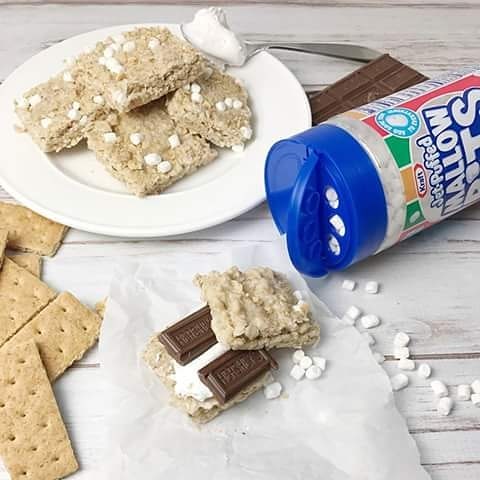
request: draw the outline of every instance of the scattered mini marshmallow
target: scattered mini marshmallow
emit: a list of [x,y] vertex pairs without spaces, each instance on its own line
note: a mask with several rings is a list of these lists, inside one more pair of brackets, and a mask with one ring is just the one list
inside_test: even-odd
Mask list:
[[424,379],[426,379],[430,377],[432,372],[430,365],[425,363],[423,363],[419,365],[417,372],[418,376]]
[[103,57],[107,58],[111,58],[114,56],[115,52],[115,50],[111,47],[113,46],[109,46],[105,48],[103,52]]
[[225,103],[222,101],[217,101],[215,105],[217,111],[222,112],[224,112],[226,109],[227,108]]
[[126,104],[127,100],[127,98],[126,94],[122,90],[118,89],[112,92],[112,98],[114,102],[118,105],[122,106]]
[[110,45],[112,49],[116,52],[120,51],[121,47],[121,44],[115,43],[114,43]]
[[124,43],[122,47],[123,52],[128,53],[130,53],[134,51],[136,46],[134,41],[129,41],[125,43]]
[[404,332],[399,332],[395,335],[394,339],[394,343],[393,341],[395,347],[405,347],[409,345],[410,339],[409,335]]
[[374,281],[368,281],[365,286],[365,291],[370,294],[377,294],[379,290],[379,286],[378,282]]
[[115,43],[119,44],[123,44],[126,40],[125,36],[121,33],[119,34],[112,35],[112,38]]
[[165,174],[171,171],[172,167],[172,164],[168,161],[163,161],[158,164],[157,169],[160,173],[164,173]]
[[243,126],[241,127],[240,128],[240,132],[243,138],[247,139],[245,140],[249,140],[252,138],[253,132],[251,128],[247,126]]
[[301,291],[297,290],[296,289],[293,293],[294,297],[299,301],[303,300],[303,295]]
[[37,105],[42,101],[42,97],[39,94],[35,94],[35,95],[29,97],[28,100],[29,104],[31,107],[35,107]]
[[361,316],[362,312],[357,306],[353,305],[351,305],[347,310],[345,313],[345,315],[355,322]]
[[191,98],[192,102],[197,103],[201,103],[203,99],[202,95],[200,93],[196,92],[192,92],[191,94]]
[[28,108],[30,105],[29,101],[24,97],[19,97],[16,101],[17,106],[21,108]]
[[95,95],[92,100],[93,100],[94,103],[98,105],[104,105],[105,102],[103,96],[99,95]]
[[449,397],[443,397],[438,401],[437,406],[437,410],[440,415],[444,416],[448,416],[453,408],[454,404],[453,400]]
[[176,134],[174,134],[170,136],[169,135],[168,140],[169,144],[172,149],[176,148],[177,147],[181,144],[179,136]]
[[457,396],[458,400],[463,401],[467,401],[471,399],[471,386],[467,384],[462,384],[457,386]]
[[471,395],[471,400],[474,406],[479,407],[480,407],[480,395],[479,393],[475,393]]
[[297,350],[293,353],[292,358],[292,360],[294,364],[299,364],[302,359],[303,357],[304,359],[305,354],[303,350]]
[[233,99],[229,97],[226,97],[224,100],[224,102],[227,108],[232,108],[233,104]]
[[299,366],[305,370],[312,366],[313,362],[313,360],[308,356],[306,355],[300,360],[299,365]]
[[158,48],[160,44],[159,40],[157,38],[153,38],[148,41],[148,48],[152,50],[152,51]]
[[393,391],[398,391],[408,386],[409,380],[408,376],[402,373],[401,373],[391,377],[391,384]]
[[442,381],[438,380],[433,380],[430,385],[435,395],[436,396],[440,398],[449,396],[448,395],[448,389],[447,387]]
[[86,125],[88,121],[88,116],[86,115],[84,115],[80,118],[79,123],[81,126],[85,126]]
[[105,63],[105,65],[110,72],[113,73],[118,74],[123,73],[124,69],[123,65],[114,58],[107,58],[107,60]]
[[471,388],[474,394],[480,394],[480,380],[476,379],[471,385]]
[[103,66],[107,65],[106,64],[107,58],[102,56],[98,58],[98,63]]
[[342,288],[346,290],[353,291],[356,287],[356,283],[354,280],[346,279],[342,281]]
[[371,346],[375,344],[376,342],[375,338],[368,332],[363,332],[362,335],[365,340],[369,346]]
[[298,381],[302,379],[303,378],[305,374],[305,370],[297,364],[295,365],[294,365],[290,372],[290,376],[296,380]]
[[282,385],[278,382],[274,382],[264,386],[263,390],[264,392],[265,398],[269,400],[274,399],[279,397],[282,391]]
[[70,72],[67,71],[63,73],[63,80],[66,82],[73,82],[73,77]]
[[324,370],[326,369],[326,365],[327,361],[325,358],[317,356],[314,356],[313,358],[312,356],[313,364]]
[[68,111],[67,115],[70,120],[75,121],[77,121],[81,118],[81,114],[78,109],[72,108]]
[[79,102],[78,101],[74,101],[72,104],[72,108],[76,110],[80,110],[81,106]]
[[108,132],[103,134],[104,141],[109,144],[112,144],[116,142],[117,140],[117,134],[116,136],[115,132]]
[[394,356],[396,359],[409,358],[410,354],[410,351],[408,347],[395,347],[394,350]]
[[155,153],[150,153],[146,155],[145,154],[144,159],[145,163],[150,166],[154,166],[159,164],[162,162],[162,158],[159,154]]
[[244,144],[236,144],[238,145],[233,145],[231,148],[232,151],[236,153],[242,153],[244,150]]
[[197,83],[193,82],[195,83],[192,83],[190,89],[192,93],[200,93],[201,89],[201,86]]
[[363,327],[367,329],[373,328],[377,327],[380,323],[380,321],[379,317],[373,314],[369,314],[363,316],[360,321],[361,321]]
[[238,109],[242,108],[243,104],[240,100],[236,99],[234,99],[232,105],[234,109]]
[[382,353],[375,351],[373,353],[374,360],[375,359],[378,364],[383,364],[385,360],[385,356]]
[[52,119],[48,117],[45,117],[40,120],[40,122],[41,126],[45,129],[47,129],[52,123]]
[[310,380],[314,380],[319,378],[322,374],[323,372],[321,368],[319,366],[315,365],[311,365],[306,371],[305,373],[305,377]]
[[140,133],[136,132],[131,134],[130,134],[129,138],[131,143],[136,146],[138,146],[143,140],[143,135]]
[[399,360],[397,365],[399,369],[404,370],[412,371],[415,370],[415,361],[407,358],[404,358]]

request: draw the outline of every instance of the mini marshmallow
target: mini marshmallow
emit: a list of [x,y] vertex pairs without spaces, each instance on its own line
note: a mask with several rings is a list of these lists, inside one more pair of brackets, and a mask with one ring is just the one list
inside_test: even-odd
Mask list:
[[313,361],[309,356],[305,355],[300,361],[299,363],[300,367],[306,370],[313,365]]
[[378,282],[374,281],[368,281],[365,286],[365,291],[370,294],[377,294],[379,290],[379,286]]
[[129,41],[125,43],[124,43],[122,47],[123,52],[128,53],[130,53],[134,51],[136,46],[134,41]]
[[201,86],[197,83],[193,82],[195,83],[192,83],[190,89],[192,93],[200,93],[201,89]]
[[137,146],[141,143],[143,139],[143,135],[140,133],[137,132],[135,133],[130,134],[129,138],[131,143],[136,146]]
[[241,109],[243,105],[243,104],[240,100],[237,99],[233,100],[233,101],[232,105],[234,109]]
[[303,350],[297,350],[293,353],[292,358],[293,363],[297,364],[304,358],[305,354]]
[[398,332],[395,336],[393,342],[395,347],[407,347],[410,341],[410,337],[406,333],[402,332]]
[[293,365],[295,366],[291,369],[290,374],[291,377],[298,381],[302,379],[303,378],[305,374],[305,370],[298,365]]
[[105,65],[109,71],[113,73],[118,74],[122,73],[124,69],[122,65],[114,58],[107,58]]
[[480,380],[476,379],[471,385],[471,386],[473,393],[480,394]]
[[293,294],[297,301],[303,300],[303,295],[301,291],[297,290],[293,292]]
[[52,119],[48,117],[45,117],[40,120],[40,122],[41,126],[46,129],[51,125],[52,121]]
[[427,363],[423,363],[419,365],[417,372],[418,376],[424,379],[426,379],[430,377],[432,371],[430,365],[426,364]]
[[394,350],[394,356],[396,359],[409,358],[410,354],[410,351],[408,347],[395,347]]
[[158,165],[162,162],[162,158],[159,154],[155,153],[150,153],[144,156],[144,160],[147,165],[152,166]]
[[72,104],[72,108],[76,110],[80,110],[81,106],[79,102],[78,101],[74,101]]
[[108,132],[103,134],[104,141],[109,144],[112,144],[116,142],[117,140],[117,135],[113,132]]
[[361,311],[357,306],[353,305],[351,305],[347,310],[345,313],[345,315],[352,319],[354,321],[355,321],[360,317],[362,312]]
[[437,406],[437,410],[440,415],[444,416],[448,416],[450,413],[452,409],[454,404],[452,399],[449,397],[443,397],[438,401]]
[[80,118],[79,123],[81,126],[85,126],[87,124],[88,118],[86,115],[84,115]]
[[110,45],[112,49],[116,52],[120,51],[121,47],[121,44],[115,43]]
[[191,95],[191,101],[195,103],[200,103],[203,101],[203,97],[200,93],[196,92],[192,92]]
[[321,368],[316,365],[312,365],[307,369],[305,373],[305,377],[310,380],[314,380],[319,378],[322,374],[323,372]]
[[373,314],[367,314],[369,315],[364,315],[361,319],[362,326],[367,329],[373,328],[378,326],[380,324],[380,320],[379,317]]
[[279,397],[282,391],[282,385],[278,382],[274,382],[264,386],[263,390],[265,398],[269,400],[274,399]]
[[118,89],[112,92],[112,98],[114,102],[118,105],[122,106],[127,102],[127,98],[125,93],[121,90]]
[[186,83],[188,84],[183,85],[183,87],[182,87],[184,91],[188,91],[186,92],[190,91],[190,84]]
[[251,128],[247,126],[244,126],[240,127],[240,132],[242,136],[242,137],[248,140],[252,138],[253,132]]
[[168,161],[162,161],[162,162],[158,164],[157,169],[160,173],[164,173],[165,174],[172,170],[172,164]]
[[69,73],[68,71],[63,73],[63,80],[66,82],[73,82],[73,78],[70,72]]
[[327,361],[326,359],[322,357],[314,356],[312,359],[314,364],[323,370],[325,370]]
[[18,107],[23,108],[28,108],[30,104],[28,100],[24,97],[21,97],[16,100],[16,102]]
[[440,398],[449,396],[448,395],[448,389],[446,385],[442,382],[439,380],[433,380],[430,385],[435,395],[436,396]]
[[168,141],[171,148],[173,149],[177,147],[181,144],[179,136],[176,134],[174,134],[169,137],[168,136]]
[[78,109],[73,108],[68,111],[67,115],[70,120],[77,121],[81,118],[81,115]]
[[242,153],[244,150],[244,144],[236,144],[238,145],[233,145],[231,148],[232,151],[236,153]]
[[411,371],[415,370],[415,361],[407,358],[404,358],[399,360],[397,365],[399,369],[403,370],[407,370]]
[[28,100],[29,103],[31,107],[35,107],[37,105],[42,101],[42,97],[38,94],[36,94],[34,95],[29,97]]
[[363,332],[362,335],[365,340],[369,346],[371,346],[375,344],[376,342],[375,338],[368,332]]
[[356,287],[356,282],[352,280],[346,279],[342,281],[342,288],[346,290],[353,291]]
[[222,112],[226,110],[226,106],[225,102],[221,101],[217,101],[215,105],[217,111]]
[[393,391],[398,391],[408,386],[409,380],[408,376],[402,373],[401,373],[391,377],[391,384]]
[[375,360],[378,364],[380,364],[384,363],[385,359],[385,357],[382,353],[378,352],[374,351],[376,352],[373,352],[373,356]]
[[148,41],[148,48],[152,50],[154,50],[158,48],[160,44],[159,40],[157,38],[153,38]]
[[111,58],[114,56],[115,50],[111,47],[113,46],[109,46],[105,48],[103,52],[103,56],[106,58]]
[[471,386],[467,384],[462,384],[457,386],[457,396],[458,400],[463,401],[467,401],[471,399]]
[[105,66],[107,61],[107,58],[102,56],[98,58],[98,63],[103,66]]
[[232,108],[233,104],[233,99],[229,97],[226,97],[224,100],[224,102],[227,107],[228,108]]
[[92,100],[93,100],[94,103],[98,105],[104,105],[104,100],[103,96],[99,95],[95,95]]
[[471,395],[471,400],[474,406],[479,407],[480,405],[480,394],[476,393],[475,393]]
[[115,43],[121,44],[125,42],[126,40],[126,39],[122,33],[118,34],[112,35],[112,38]]

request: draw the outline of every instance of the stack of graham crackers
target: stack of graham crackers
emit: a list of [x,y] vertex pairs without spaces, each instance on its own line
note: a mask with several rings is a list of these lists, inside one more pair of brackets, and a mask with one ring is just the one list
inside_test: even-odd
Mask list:
[[[67,432],[57,405],[51,385],[73,362],[81,358],[98,338],[102,318],[82,304],[69,292],[57,293],[40,279],[41,255],[53,256],[58,249],[66,232],[67,227],[51,221],[21,206],[0,202],[0,455],[13,480],[52,480],[62,478],[77,470],[78,466]],[[13,256],[5,255],[6,249],[27,252]]]

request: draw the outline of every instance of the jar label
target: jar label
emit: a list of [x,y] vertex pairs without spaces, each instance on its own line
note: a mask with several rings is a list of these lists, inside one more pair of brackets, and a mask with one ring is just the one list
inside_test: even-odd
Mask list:
[[379,134],[392,155],[400,172],[404,186],[406,201],[406,215],[400,241],[461,210],[480,199],[480,67],[471,67],[430,80],[349,112],[343,115],[361,120]]

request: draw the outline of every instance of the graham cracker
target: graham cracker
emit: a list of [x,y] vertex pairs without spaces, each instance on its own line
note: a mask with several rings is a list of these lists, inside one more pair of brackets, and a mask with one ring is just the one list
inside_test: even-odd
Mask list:
[[0,454],[12,480],[53,480],[62,478],[78,470],[78,465],[64,424],[38,351],[33,341],[3,349],[0,353]]
[[18,205],[2,202],[0,202],[0,220],[2,227],[8,229],[9,235],[8,248],[19,251],[36,253],[42,255],[53,256],[58,249],[67,231],[68,227],[52,221],[35,213],[28,208]]
[[58,378],[75,361],[81,358],[84,354],[95,342],[100,334],[101,318],[95,313],[86,307],[69,292],[63,292],[8,341],[3,348],[7,348],[11,345],[20,344],[33,339],[38,349],[48,376],[51,382]]
[[0,269],[3,264],[3,261],[5,256],[5,252],[8,240],[8,230],[0,228]]
[[51,301],[56,296],[56,292],[48,287],[46,284],[24,269],[20,267],[8,258],[5,258],[3,267],[0,273],[0,347]]
[[25,269],[35,276],[40,278],[41,274],[42,264],[42,257],[36,254],[30,253],[25,253],[9,256],[7,257],[19,266]]
[[95,306],[95,310],[96,312],[102,319],[103,320],[106,308],[106,304],[108,299],[108,297],[106,297],[96,303]]

